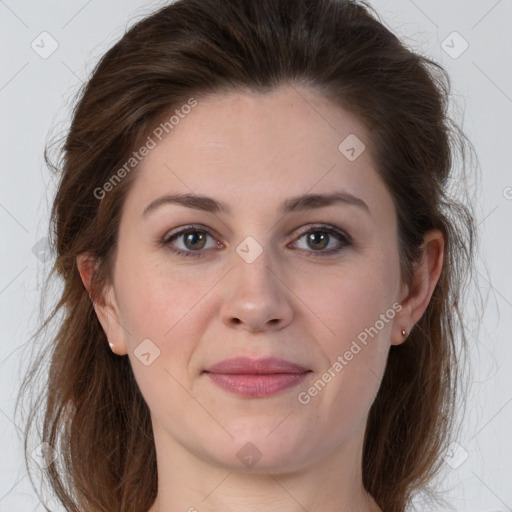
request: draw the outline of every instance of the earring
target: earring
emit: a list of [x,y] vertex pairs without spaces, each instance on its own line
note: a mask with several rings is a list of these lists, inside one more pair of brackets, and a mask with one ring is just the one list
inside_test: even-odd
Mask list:
[[407,336],[407,332],[403,329],[401,331],[402,336],[406,337]]
[[109,345],[112,351],[113,351],[114,347],[114,344],[113,344],[109,342]]

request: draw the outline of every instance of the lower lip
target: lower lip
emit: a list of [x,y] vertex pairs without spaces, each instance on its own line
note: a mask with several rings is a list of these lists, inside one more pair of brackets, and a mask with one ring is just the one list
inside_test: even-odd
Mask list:
[[261,374],[257,375],[249,374],[225,374],[207,373],[214,383],[226,390],[241,396],[256,398],[270,396],[286,389],[297,385],[304,380],[310,372],[286,374]]

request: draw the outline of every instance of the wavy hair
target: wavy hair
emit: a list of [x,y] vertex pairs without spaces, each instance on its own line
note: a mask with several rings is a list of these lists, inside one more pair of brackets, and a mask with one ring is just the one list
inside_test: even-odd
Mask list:
[[149,411],[137,385],[128,359],[112,354],[77,267],[77,255],[89,253],[94,264],[91,296],[98,301],[105,285],[110,282],[122,206],[137,173],[136,167],[99,201],[96,192],[148,137],[160,122],[190,98],[237,90],[267,91],[284,84],[309,87],[356,115],[368,129],[375,164],[392,197],[397,213],[401,280],[408,284],[421,257],[420,245],[427,230],[438,227],[445,236],[444,266],[428,307],[403,344],[391,347],[383,380],[369,414],[363,448],[363,485],[384,512],[404,512],[417,492],[427,490],[437,499],[429,484],[442,466],[442,456],[453,436],[467,348],[462,306],[465,290],[471,280],[476,242],[475,216],[468,186],[467,153],[473,146],[448,113],[451,87],[449,75],[439,64],[406,46],[388,29],[368,3],[351,0],[177,0],[137,22],[102,57],[77,96],[70,125],[55,163],[50,156],[50,144],[45,149],[45,162],[59,179],[51,211],[49,239],[55,259],[47,282],[55,276],[62,281],[58,300],[34,336],[35,340],[53,325],[21,385],[18,400],[30,398],[28,417],[24,420],[25,459],[30,457],[29,440],[36,424],[39,442],[45,442],[58,453],[58,458],[42,470],[43,477],[67,512],[145,512],[153,505],[157,492],[156,454]]

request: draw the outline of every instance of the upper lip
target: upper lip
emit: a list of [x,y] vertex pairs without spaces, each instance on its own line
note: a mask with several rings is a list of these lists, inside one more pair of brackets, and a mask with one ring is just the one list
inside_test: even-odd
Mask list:
[[203,370],[210,373],[235,374],[267,374],[290,373],[288,374],[304,373],[310,371],[309,369],[297,364],[280,358],[270,357],[255,359],[247,357],[235,357],[217,363]]

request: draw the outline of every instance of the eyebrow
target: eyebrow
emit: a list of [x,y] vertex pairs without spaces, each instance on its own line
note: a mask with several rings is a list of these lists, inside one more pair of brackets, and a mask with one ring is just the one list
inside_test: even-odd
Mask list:
[[[351,194],[345,191],[338,191],[327,194],[306,194],[290,198],[284,201],[279,208],[279,213],[284,214],[302,211],[330,206],[336,204],[341,204],[357,206],[364,210],[370,215],[370,210],[368,206],[362,199]],[[145,207],[141,217],[145,218],[153,211],[164,205],[171,204],[175,204],[212,213],[223,213],[230,214],[232,210],[228,204],[207,196],[194,194],[170,194],[162,196],[154,200]]]

